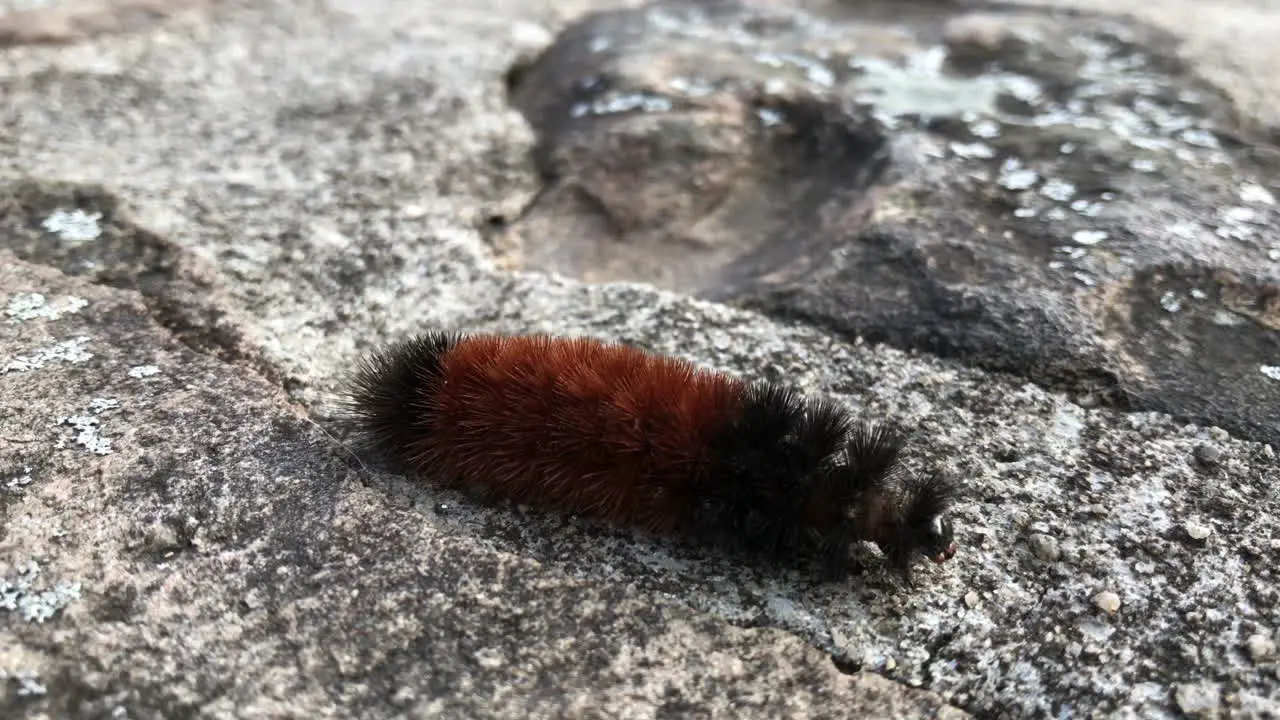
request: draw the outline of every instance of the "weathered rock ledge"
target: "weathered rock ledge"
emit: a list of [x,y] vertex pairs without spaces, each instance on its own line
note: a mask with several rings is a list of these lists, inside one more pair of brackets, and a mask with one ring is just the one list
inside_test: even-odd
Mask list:
[[[711,17],[676,3],[588,18],[591,2],[435,2],[430,14],[411,2],[276,2],[177,4],[163,11],[93,21],[107,4],[70,2],[62,45],[11,44],[0,52],[0,560],[0,715],[7,717],[1263,717],[1279,715],[1280,466],[1267,439],[1278,383],[1258,367],[1280,365],[1272,305],[1277,177],[1264,117],[1230,85],[1200,80],[1175,37],[1142,24],[1000,4],[979,13],[961,3],[882,3],[871,21],[849,4],[711,3]],[[344,371],[370,346],[427,327],[590,335],[637,344],[741,376],[781,380],[914,430],[911,465],[948,464],[969,483],[958,517],[962,554],[909,591],[874,569],[844,587],[736,564],[707,551],[516,508],[487,507],[363,467],[344,449],[333,401]],[[1040,87],[1039,101],[997,105],[998,135],[974,117],[925,125],[842,110],[835,88],[815,89],[856,40],[898,60],[871,65],[880,88],[947,89],[950,66],[893,63],[942,47],[1016,88]],[[634,93],[688,104],[650,112],[569,112],[582,103],[601,110]],[[563,88],[605,72],[617,97],[567,98]],[[1149,146],[1156,173],[1116,170],[1135,137]],[[1077,99],[1129,131],[1077,125]],[[723,82],[701,95],[676,78]],[[1076,232],[1109,232],[1099,243],[1072,243]],[[795,244],[766,246],[779,223]],[[1162,236],[1175,215],[1196,228]]]

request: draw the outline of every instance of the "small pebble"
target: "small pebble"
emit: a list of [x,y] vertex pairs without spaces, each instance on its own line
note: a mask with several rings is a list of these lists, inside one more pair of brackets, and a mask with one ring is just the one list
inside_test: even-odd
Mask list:
[[1095,595],[1093,599],[1094,604],[1100,609],[1109,614],[1113,614],[1117,612],[1121,606],[1121,601],[1119,596],[1115,593],[1111,591],[1103,591]]
[[539,48],[550,44],[554,39],[551,31],[539,24],[528,22],[516,22],[511,27],[511,39],[522,47]]
[[1209,537],[1212,533],[1212,527],[1193,521],[1185,521],[1184,528],[1188,536],[1192,539],[1198,541],[1202,541]]
[[1058,560],[1061,556],[1061,552],[1056,539],[1049,535],[1041,533],[1034,533],[1029,536],[1028,540],[1032,553],[1039,559],[1046,562],[1053,562]]
[[970,608],[976,607],[979,602],[979,595],[975,591],[971,591],[965,594],[964,599],[965,604]]
[[1217,684],[1211,683],[1188,684],[1177,685],[1175,692],[1175,700],[1178,706],[1183,712],[1193,715],[1202,715],[1217,711],[1220,703],[1220,689]]
[[1074,232],[1072,236],[1073,241],[1080,245],[1090,246],[1095,245],[1107,239],[1108,233],[1101,231],[1090,231],[1083,230]]
[[1259,633],[1251,635],[1246,642],[1247,647],[1250,657],[1255,663],[1259,663],[1274,656],[1276,652],[1276,645],[1275,641],[1265,635]]
[[411,688],[402,686],[392,695],[391,702],[398,707],[403,707],[412,703],[417,697],[416,692]]
[[1096,393],[1085,393],[1076,398],[1075,401],[1078,406],[1082,408],[1087,409],[1098,407],[1101,403],[1101,399]]
[[1209,466],[1215,465],[1221,460],[1222,452],[1215,446],[1206,444],[1202,444],[1195,447],[1194,454],[1196,458],[1202,465]]
[[179,546],[179,538],[175,529],[167,523],[158,522],[148,526],[144,532],[144,540],[152,549],[157,550],[171,549]]
[[892,657],[888,657],[884,663],[884,667],[886,671],[890,671],[894,670],[897,666],[896,660]]

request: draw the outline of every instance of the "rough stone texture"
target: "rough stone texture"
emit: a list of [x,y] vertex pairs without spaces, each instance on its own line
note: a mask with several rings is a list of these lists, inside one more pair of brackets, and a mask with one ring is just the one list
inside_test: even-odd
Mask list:
[[69,43],[99,34],[137,31],[178,11],[202,5],[208,0],[2,0],[0,4],[0,48],[13,45]]
[[1060,7],[1065,5],[1139,19],[1177,35],[1181,41],[1176,51],[1178,57],[1195,68],[1198,73],[1230,95],[1246,127],[1280,141],[1280,107],[1274,100],[1280,93],[1280,75],[1273,71],[1276,51],[1274,39],[1280,35],[1280,18],[1273,0],[1224,0],[1208,3],[1197,0],[1165,0],[1161,2],[1147,2],[1143,0],[1071,0],[1065,3],[1057,0],[1024,0],[1019,4]]
[[80,339],[80,353],[32,368],[0,370],[4,534],[1,545],[0,607],[8,641],[0,652],[4,717],[386,717],[394,715],[470,717],[767,716],[838,716],[963,717],[926,692],[908,692],[871,673],[842,676],[825,655],[777,629],[740,629],[623,583],[585,582],[498,549],[414,506],[413,498],[368,488],[334,445],[283,402],[279,389],[187,348],[154,322],[138,295],[95,287],[0,253],[0,303],[43,296],[46,308],[77,309],[0,323],[0,348],[30,356],[67,339]]
[[1176,41],[1162,32],[1102,16],[1011,7],[982,11],[946,3],[866,3],[801,13],[774,4],[670,1],[588,17],[562,34],[552,48],[513,77],[513,98],[540,136],[537,157],[547,188],[505,238],[510,254],[527,267],[561,271],[589,280],[634,279],[819,324],[844,334],[958,358],[1125,407],[1165,411],[1280,445],[1280,222],[1280,151],[1241,127],[1230,98],[1195,76],[1175,56]]
[[[0,78],[0,544],[0,633],[0,716],[167,717],[527,717],[978,716],[1263,717],[1280,711],[1276,556],[1280,551],[1280,475],[1273,447],[1150,412],[1127,412],[960,364],[625,282],[593,284],[506,269],[542,241],[557,190],[538,170],[570,168],[598,209],[559,218],[599,239],[601,218],[658,246],[724,188],[758,187],[737,209],[766,225],[783,189],[810,208],[836,188],[850,193],[851,231],[888,227],[878,250],[893,258],[909,218],[884,215],[892,207],[934,223],[944,208],[903,204],[888,177],[932,177],[940,198],[964,164],[952,152],[904,167],[927,133],[855,120],[798,91],[775,106],[699,106],[696,112],[619,116],[625,147],[535,143],[544,128],[524,101],[532,126],[508,106],[504,76],[529,89],[529,62],[590,3],[434,2],[431,9],[392,2],[225,2],[70,46],[7,48]],[[376,342],[437,326],[592,335],[631,342],[742,376],[781,379],[915,429],[912,465],[951,464],[970,484],[958,518],[962,554],[909,590],[874,568],[845,587],[735,565],[714,553],[515,508],[490,508],[360,467],[308,414],[341,438],[346,426],[331,420],[334,390],[356,356]],[[1217,151],[1235,165],[1159,176],[1195,204],[1244,188],[1209,170],[1257,168],[1256,184],[1275,186],[1261,161],[1228,144]],[[1040,284],[1044,309],[1072,297],[1013,242],[978,257]],[[744,128],[772,109],[812,120],[765,152],[743,157]],[[992,158],[989,182],[967,186],[988,204],[958,208],[946,227],[968,228],[1010,198]],[[1192,301],[1244,304],[1204,284],[1208,298],[1185,297],[1172,329],[1192,333],[1203,314]],[[1012,297],[1016,284],[968,262],[966,281]],[[1163,276],[1128,282],[1121,268],[1098,278],[1141,293],[1164,292]],[[719,49],[738,30],[726,21],[688,44]],[[1213,261],[1225,264],[1269,237],[1264,226]],[[1150,327],[1135,313],[1115,320],[1114,338],[1135,353],[1125,327]],[[1223,336],[1253,354],[1271,335]],[[699,131],[653,141],[691,114]],[[627,196],[644,194],[660,212],[628,212]],[[714,267],[724,246],[703,242],[701,268]],[[1127,47],[1168,42],[1139,27]],[[915,35],[881,35],[884,44],[916,49]],[[636,56],[631,63],[663,78],[665,64]],[[1046,224],[1044,260],[1065,229]],[[1060,223],[1073,233],[1097,219],[1077,214]],[[607,254],[581,266],[612,278]],[[1063,367],[1089,355],[1065,340]],[[777,32],[824,36],[820,22]],[[655,195],[686,164],[699,170]],[[1161,59],[1149,72],[1184,80]],[[763,64],[762,81],[791,72]],[[1045,71],[1070,76],[1070,57]],[[524,239],[486,230],[509,223]],[[1075,172],[1085,154],[1058,159]],[[622,150],[647,153],[638,167]]]
[[[172,241],[136,225],[118,199],[101,187],[26,181],[0,187],[0,233],[6,237],[3,245],[25,260],[55,267],[69,275],[84,275],[97,283],[140,291],[156,319],[191,347],[231,362],[241,362],[274,379],[275,369],[259,356],[258,350],[244,341],[241,329],[245,323],[227,297],[216,271]],[[64,229],[57,222],[72,224]]]

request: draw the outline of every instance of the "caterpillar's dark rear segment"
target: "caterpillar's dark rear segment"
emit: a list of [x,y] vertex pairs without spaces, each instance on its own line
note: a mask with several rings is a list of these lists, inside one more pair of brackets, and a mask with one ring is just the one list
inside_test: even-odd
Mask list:
[[792,390],[761,383],[748,390],[741,415],[727,427],[716,444],[714,482],[704,489],[694,526],[701,532],[750,552],[762,554],[789,565],[807,557],[819,561],[827,576],[837,580],[847,573],[849,545],[863,538],[858,509],[864,498],[881,496],[886,479],[895,471],[900,440],[888,431],[856,424],[844,409],[826,400],[803,397]]
[[949,510],[957,495],[956,485],[947,475],[913,476],[901,471],[900,456],[906,439],[888,426],[856,423],[842,408],[825,400],[803,397],[788,389],[762,384],[748,390],[741,415],[725,428],[715,447],[713,481],[701,490],[693,527],[703,535],[792,566],[805,559],[816,560],[827,578],[837,580],[848,574],[850,546],[857,541],[874,541],[908,579],[912,563],[923,554],[939,562],[955,554]]
[[357,367],[349,385],[348,410],[361,428],[359,443],[362,449],[395,470],[402,471],[414,464],[413,449],[422,438],[430,436],[435,403],[445,356],[458,344],[460,337],[451,333],[431,332],[389,346],[363,359]]

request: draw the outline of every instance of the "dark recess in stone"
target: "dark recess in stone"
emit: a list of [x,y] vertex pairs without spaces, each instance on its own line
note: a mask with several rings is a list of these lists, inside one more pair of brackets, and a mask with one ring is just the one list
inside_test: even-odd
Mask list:
[[[280,383],[279,373],[246,342],[237,324],[228,319],[226,306],[215,297],[220,291],[215,273],[173,242],[137,225],[117,197],[101,187],[59,182],[27,181],[0,187],[0,247],[11,251],[20,259],[53,267],[68,275],[86,277],[95,283],[139,292],[155,320],[188,347],[230,363],[244,365],[274,383]],[[96,220],[101,232],[95,239],[78,242],[63,242],[41,224],[56,211],[71,212],[77,210],[101,216]]]
[[831,660],[834,667],[841,673],[847,675],[855,675],[863,669],[860,664],[846,657],[840,656],[832,656]]
[[[820,18],[773,6],[667,0],[635,9],[592,13],[571,26],[540,56],[511,69],[510,98],[538,133],[536,160],[546,185],[519,217],[492,232],[515,238],[513,260],[525,268],[566,273],[588,281],[635,280],[819,326],[844,335],[959,359],[1123,410],[1157,410],[1280,446],[1280,384],[1262,369],[1277,364],[1280,323],[1265,297],[1276,289],[1277,211],[1262,203],[1241,210],[1243,184],[1259,185],[1280,196],[1280,151],[1241,126],[1231,100],[1190,71],[1174,52],[1178,40],[1153,28],[1089,13],[986,4],[976,22],[962,3],[810,3]],[[992,105],[978,113],[928,105],[941,98],[959,107],[997,85]],[[898,69],[940,48],[948,53],[938,70]],[[839,30],[831,35],[807,30],[814,20]],[[979,131],[976,118],[989,119],[998,132]],[[845,60],[872,57],[855,72]],[[1005,177],[1029,169],[1031,180]]]

